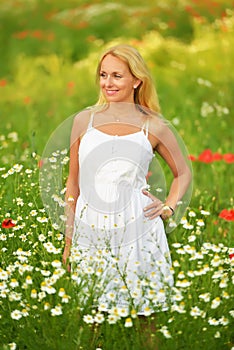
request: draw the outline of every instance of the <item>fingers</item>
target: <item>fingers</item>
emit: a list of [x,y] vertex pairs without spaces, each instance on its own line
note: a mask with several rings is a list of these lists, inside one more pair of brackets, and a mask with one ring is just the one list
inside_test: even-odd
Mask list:
[[69,255],[66,251],[63,255],[62,260],[63,263],[66,267],[68,272],[72,271],[71,270],[71,267],[69,263]]
[[71,266],[68,262],[68,260],[67,258],[65,262],[63,259],[63,264],[64,264],[68,272],[71,272]]
[[69,261],[68,258],[68,257],[64,258],[63,257],[62,261],[65,266],[67,265]]
[[162,214],[162,209],[164,205],[161,200],[160,200],[149,192],[145,190],[141,191],[153,201],[143,209],[145,217],[149,218],[150,220],[154,219]]
[[143,188],[142,193],[151,199],[152,201],[157,200],[158,200],[156,197],[146,190],[144,189]]
[[157,205],[157,207],[154,203],[154,207],[150,206],[148,206],[145,208],[144,209],[144,213],[145,217],[149,218],[150,220],[154,219],[162,214],[162,205]]

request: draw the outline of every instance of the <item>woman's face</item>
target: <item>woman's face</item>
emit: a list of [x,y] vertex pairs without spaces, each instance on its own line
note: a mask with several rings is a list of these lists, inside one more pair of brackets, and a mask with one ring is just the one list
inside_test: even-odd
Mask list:
[[125,102],[134,103],[134,87],[137,87],[139,85],[140,81],[133,76],[129,70],[128,65],[123,61],[118,58],[109,54],[105,56],[101,64],[100,71],[100,87],[108,103],[109,102]]

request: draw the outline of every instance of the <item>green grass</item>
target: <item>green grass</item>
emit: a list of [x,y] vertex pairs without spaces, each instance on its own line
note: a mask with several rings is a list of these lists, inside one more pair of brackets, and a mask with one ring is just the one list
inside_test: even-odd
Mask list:
[[[105,321],[99,324],[88,324],[83,320],[85,315],[95,316],[93,302],[103,290],[99,273],[88,274],[80,270],[81,278],[79,284],[73,281],[73,275],[62,269],[54,261],[60,261],[64,243],[57,227],[49,220],[42,201],[39,185],[39,163],[47,143],[55,129],[65,132],[64,138],[59,137],[61,149],[68,146],[71,115],[96,102],[98,89],[95,83],[95,71],[100,52],[106,47],[119,42],[124,42],[134,45],[142,54],[150,68],[158,91],[163,114],[173,125],[186,146],[188,154],[198,157],[204,150],[209,149],[222,155],[233,152],[233,105],[234,75],[232,67],[234,58],[233,13],[229,7],[229,1],[165,1],[157,5],[144,5],[139,1],[121,1],[111,7],[108,2],[100,1],[2,1],[0,5],[0,46],[1,50],[0,87],[1,122],[0,129],[0,221],[11,217],[17,225],[12,228],[0,228],[1,269],[0,274],[0,349],[14,349],[15,342],[18,349],[73,350],[113,350],[118,349],[131,350],[150,349],[147,340],[150,336],[152,324],[156,325],[154,340],[160,350],[181,349],[230,349],[234,348],[233,329],[233,262],[229,257],[234,246],[233,223],[218,216],[224,208],[233,209],[233,164],[222,159],[208,164],[197,160],[192,162],[193,174],[193,191],[190,203],[184,214],[188,224],[180,223],[168,236],[172,259],[178,300],[165,312],[157,310],[156,315],[147,317],[148,327],[144,326],[138,318],[132,317],[133,327],[125,327],[126,315],[111,325],[108,319],[108,313],[102,312]],[[54,294],[40,294],[47,274],[54,277]],[[153,193],[158,188],[156,165],[153,161],[150,182]],[[15,310],[24,310],[19,320],[12,319],[11,314]],[[61,306],[61,315],[51,316],[55,306]],[[171,176],[163,163],[159,160],[168,182]],[[69,303],[62,301],[60,288],[64,288]],[[54,247],[50,253],[46,248],[50,241]],[[61,177],[64,184],[66,176],[66,169]],[[87,263],[97,272],[98,266]],[[208,293],[206,301],[200,296]],[[19,282],[15,287],[12,279]],[[32,289],[37,292],[33,298]],[[32,277],[32,285],[27,277]]]

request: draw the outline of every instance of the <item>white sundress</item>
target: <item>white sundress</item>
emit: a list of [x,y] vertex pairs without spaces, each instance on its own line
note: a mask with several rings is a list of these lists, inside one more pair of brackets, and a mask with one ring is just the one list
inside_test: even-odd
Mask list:
[[79,260],[79,269],[87,268],[84,257],[88,260],[102,254],[105,258],[105,263],[102,262],[103,295],[98,298],[99,303],[120,307],[130,307],[136,309],[138,314],[143,314],[146,307],[150,305],[166,305],[166,295],[164,291],[172,286],[173,282],[169,249],[162,219],[158,217],[152,220],[147,219],[144,215],[143,208],[152,200],[141,192],[147,187],[146,176],[151,162],[154,156],[151,145],[148,139],[148,126],[144,125],[140,131],[122,136],[106,134],[93,127],[93,121],[94,113],[92,113],[87,130],[80,143],[79,152],[79,180],[80,194],[76,203],[75,221],[73,237],[73,248],[81,250],[83,254],[83,261]]

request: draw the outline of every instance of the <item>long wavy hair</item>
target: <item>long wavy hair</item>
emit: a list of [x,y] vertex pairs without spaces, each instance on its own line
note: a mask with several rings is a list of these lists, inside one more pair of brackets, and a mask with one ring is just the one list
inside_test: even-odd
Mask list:
[[[102,55],[100,59],[99,63],[97,67],[96,79],[98,83],[100,79],[100,71],[102,62],[105,57],[110,54],[111,55],[118,58],[127,63],[130,71],[133,76],[142,81],[139,85],[134,91],[134,102],[138,105],[146,108],[157,113],[160,113],[160,108],[157,94],[152,77],[146,64],[139,52],[133,47],[129,45],[124,44],[120,44],[110,48],[105,51]],[[102,105],[107,103],[107,102],[101,90],[96,105]]]

